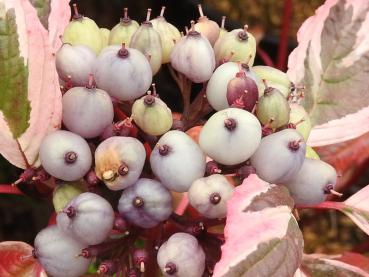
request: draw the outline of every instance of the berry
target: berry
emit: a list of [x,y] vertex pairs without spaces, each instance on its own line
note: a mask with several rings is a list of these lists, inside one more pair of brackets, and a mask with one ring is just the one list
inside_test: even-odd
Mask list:
[[149,21],[150,17],[151,9],[148,9],[147,19],[141,25],[132,36],[129,46],[132,48],[138,49],[140,51],[145,55],[149,62],[152,70],[152,74],[155,75],[159,70],[161,66],[162,62],[162,47],[160,34],[153,28],[153,24]]
[[170,61],[170,55],[174,47],[175,43],[181,39],[181,35],[177,28],[173,25],[166,21],[165,17],[164,16],[165,7],[162,7],[162,9],[160,14],[161,15],[156,18],[151,20],[150,22],[152,23],[154,30],[156,30],[159,34],[161,39],[162,51],[162,64],[169,63]]
[[289,121],[290,112],[290,108],[288,103],[286,99],[277,88],[267,87],[264,92],[264,95],[259,98],[256,110],[256,115],[260,122],[264,125],[268,124],[271,129],[274,130],[279,127],[286,125]]
[[289,125],[294,128],[303,136],[305,141],[308,139],[310,132],[312,128],[311,122],[309,116],[305,110],[304,107],[296,103],[290,103],[290,114]]
[[105,28],[100,28],[100,32],[102,43],[102,49],[108,46],[109,44],[109,42],[110,30]]
[[136,21],[129,18],[128,15],[128,9],[124,7],[124,17],[120,19],[120,22],[112,28],[109,38],[109,45],[120,45],[123,43],[127,45],[129,45],[132,37],[133,35],[139,27],[139,25]]
[[115,137],[117,136],[106,139],[98,146],[95,152],[95,170],[96,174],[106,185],[110,190],[119,190],[124,189],[134,184],[138,179],[141,174],[145,161],[146,155],[145,148],[139,140],[131,137]]
[[258,176],[265,181],[274,184],[279,184],[287,181],[299,171],[305,159],[306,145],[302,136],[294,129],[286,129],[267,136],[262,139],[258,148],[251,158],[251,164],[255,169]]
[[247,32],[247,25],[245,25],[244,29],[236,29],[231,31],[224,35],[215,43],[214,47],[214,51],[216,59],[217,64],[221,64],[225,61],[233,61],[237,62],[246,63],[250,66],[254,65],[253,64],[256,53],[256,41],[254,37],[251,33]]
[[171,64],[174,69],[183,74],[194,83],[201,83],[206,81],[210,79],[215,68],[214,52],[211,45],[207,39],[198,32],[191,29],[188,34],[180,39],[175,45],[172,51],[171,56]]
[[67,234],[72,237],[81,242],[88,245],[95,245],[104,241],[108,236],[113,227],[114,219],[115,217],[114,212],[109,202],[97,194],[86,192],[79,195],[70,201],[63,211],[58,213],[57,218],[57,226]]
[[324,201],[327,195],[331,193],[336,193],[333,189],[336,184],[337,176],[336,170],[332,166],[325,162],[320,160],[306,158],[303,163],[301,169],[287,182],[283,183],[289,190],[294,200],[296,205],[314,205]]
[[84,45],[73,45],[65,43],[56,53],[56,68],[59,76],[62,80],[66,82],[70,81],[73,85],[78,86],[86,86],[88,83],[88,77],[91,72],[92,74],[93,67],[96,60],[96,54],[88,47]]
[[234,188],[227,180],[223,175],[217,174],[213,174],[213,175],[206,177],[198,179],[194,181],[189,190],[188,195],[190,203],[193,207],[203,215],[208,218],[224,218],[227,213],[227,202],[232,195]]
[[205,156],[199,147],[186,133],[176,130],[172,130],[163,135],[158,142],[157,147],[151,152],[150,161],[151,168],[154,173],[160,180],[164,186],[171,190],[179,192],[183,192],[188,190],[194,180],[204,176],[206,164]]
[[173,120],[171,111],[163,101],[159,98],[149,94],[135,101],[132,107],[132,113],[131,117],[140,128],[146,133],[150,135],[161,135],[167,132],[172,126]]
[[73,4],[75,12],[71,22],[65,27],[62,39],[64,43],[69,43],[73,45],[77,45],[80,44],[85,45],[89,47],[97,54],[101,51],[103,45],[103,41],[102,41],[99,27],[96,25],[95,21],[78,13],[76,4]]
[[86,245],[74,239],[58,229],[56,225],[52,225],[40,231],[37,235],[34,242],[35,250],[35,255],[47,273],[55,277],[78,277],[84,274],[87,270],[91,260],[78,255],[86,246]]
[[250,158],[260,144],[261,136],[261,127],[259,122],[255,116],[247,111],[235,108],[229,108],[218,112],[211,116],[200,131],[199,144],[202,150],[211,158],[217,162],[226,165],[235,165],[243,162]]
[[235,78],[231,79],[228,83],[227,88],[227,101],[230,106],[239,108],[244,109],[250,112],[253,110],[259,97],[258,88],[254,80],[246,75],[242,67],[238,73],[237,73]]
[[173,210],[172,205],[172,197],[168,190],[158,181],[144,178],[141,178],[132,186],[124,190],[118,204],[118,210],[123,217],[134,224],[143,228],[150,228],[169,218]]
[[200,4],[198,6],[200,16],[197,22],[194,26],[194,30],[201,33],[203,36],[207,38],[212,46],[214,45],[218,38],[220,33],[220,29],[218,24],[214,21],[210,20],[205,16],[204,16],[202,8]]
[[111,96],[123,101],[128,101],[133,100],[143,95],[150,87],[152,80],[152,72],[149,63],[144,55],[136,49],[126,48],[123,44],[122,47],[116,46],[110,46],[104,49],[97,59],[94,70],[94,74],[97,86],[102,89],[108,92]]
[[[206,92],[206,96],[209,103],[215,110],[219,111],[228,108],[229,106],[227,98],[227,90],[229,82],[234,79],[236,75],[239,71],[239,65],[234,62],[226,62],[218,67],[213,74],[210,79],[207,85]],[[256,83],[258,83],[257,77],[255,75],[249,68],[246,64],[242,64],[241,67],[244,71],[247,77],[252,79]]]
[[66,181],[74,181],[83,177],[90,169],[92,162],[92,155],[89,147],[86,141],[78,135],[68,131],[58,130],[46,136],[42,141],[39,152],[39,157],[42,165],[46,172],[59,179]]
[[157,261],[162,272],[164,276],[189,277],[199,277],[203,274],[205,267],[205,254],[202,248],[195,237],[189,234],[185,233],[175,233],[164,243],[160,247],[157,256]]
[[91,75],[90,84],[86,87],[75,87],[67,91],[63,96],[62,103],[63,101],[63,115],[62,119],[65,126],[71,131],[85,138],[93,138],[100,135],[108,125],[112,123],[114,116],[113,104],[108,93],[103,90],[95,88],[92,84],[92,75]]
[[288,78],[287,74],[275,68],[268,66],[259,65],[257,66],[253,66],[252,69],[259,78],[260,82],[262,80],[266,80],[269,86],[276,88],[280,91],[286,99],[289,95],[293,87],[293,83]]

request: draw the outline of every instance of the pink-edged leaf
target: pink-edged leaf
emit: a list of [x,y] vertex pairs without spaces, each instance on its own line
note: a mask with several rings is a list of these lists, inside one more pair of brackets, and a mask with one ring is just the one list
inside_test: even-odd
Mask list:
[[329,255],[313,254],[311,255],[304,255],[302,264],[301,269],[306,276],[318,277],[322,276],[349,277],[369,277],[369,273],[366,271],[358,267],[344,262],[339,260],[340,255],[331,256]]
[[326,201],[316,205],[312,206],[298,206],[298,208],[305,208],[326,209],[335,209],[340,211],[350,217],[353,222],[367,234],[369,235],[369,185],[368,185],[362,189],[343,202]]
[[70,0],[51,0],[51,11],[48,18],[49,41],[55,52],[59,49],[62,44],[60,37],[63,33],[65,28],[69,21],[71,16],[71,12],[69,4]]
[[[15,86],[12,90],[13,94],[17,94],[21,91],[23,97],[14,97],[9,93],[7,104],[0,112],[0,153],[10,162],[16,166],[22,168],[27,167],[27,162],[31,165],[38,165],[37,157],[40,144],[43,138],[47,133],[60,128],[61,118],[61,96],[55,64],[54,49],[52,45],[50,45],[48,32],[41,23],[37,15],[37,11],[28,0],[5,0],[4,4],[0,3],[3,7],[3,11],[0,15],[5,18],[9,15],[14,14],[16,24],[12,25],[13,34],[8,34],[9,40],[11,36],[16,41],[15,45],[8,44],[4,44],[0,47],[12,47],[19,59],[24,61],[23,67],[27,68],[28,78],[22,79],[21,86]],[[7,74],[9,83],[18,81],[11,73],[13,69],[8,63],[0,67]],[[13,116],[24,112],[22,103],[28,103],[30,106],[30,111],[22,118]],[[63,19],[52,28],[64,28],[66,23]],[[60,1],[59,5],[66,5],[66,1]],[[49,27],[52,25],[49,19]]]
[[303,240],[301,232],[295,219],[291,213],[293,202],[286,188],[282,186],[271,185],[258,178],[256,174],[251,174],[241,185],[236,188],[234,193],[228,204],[227,218],[226,225],[224,232],[225,238],[225,243],[222,247],[222,255],[220,261],[216,264],[213,277],[250,276],[292,276],[298,268],[302,257],[303,245]]
[[307,19],[298,32],[297,37],[299,45],[290,55],[288,63],[289,69],[287,73],[293,83],[305,85],[305,98],[301,101],[309,115],[314,126],[307,144],[313,146],[321,146],[346,141],[357,137],[369,131],[369,100],[367,96],[369,72],[369,39],[367,32],[369,25],[369,2],[365,0],[328,0],[317,10],[315,15]]
[[32,252],[33,248],[29,245],[23,242],[15,241],[6,241],[0,243],[0,276],[3,277],[48,277],[38,261],[32,257]]
[[335,258],[335,259],[340,261],[360,268],[368,273],[369,273],[369,258],[363,255],[357,253],[351,252],[346,252],[336,257]]

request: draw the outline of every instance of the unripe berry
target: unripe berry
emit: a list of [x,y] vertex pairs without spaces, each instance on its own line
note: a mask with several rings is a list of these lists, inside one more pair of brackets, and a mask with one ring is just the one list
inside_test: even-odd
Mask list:
[[123,42],[125,45],[129,45],[132,37],[133,35],[139,27],[139,25],[136,21],[129,18],[128,15],[128,9],[124,7],[124,17],[120,19],[120,22],[112,28],[109,38],[109,45],[121,45]]
[[200,16],[197,22],[194,26],[194,30],[201,33],[203,36],[207,38],[212,46],[214,45],[218,38],[220,33],[220,29],[218,24],[214,21],[210,20],[205,16],[204,16],[201,5],[200,4],[198,5]]

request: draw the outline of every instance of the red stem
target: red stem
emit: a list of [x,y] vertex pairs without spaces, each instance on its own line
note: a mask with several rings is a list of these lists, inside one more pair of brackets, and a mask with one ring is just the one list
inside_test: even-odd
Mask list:
[[16,187],[17,186],[12,186],[9,184],[0,184],[0,194],[10,194],[19,195],[23,195],[25,194]]
[[276,63],[277,68],[283,71],[286,69],[286,65],[288,52],[288,36],[291,17],[292,11],[292,0],[285,0],[284,3],[283,15],[282,28],[280,36],[279,46],[277,60],[277,65]]
[[274,64],[274,63],[270,57],[262,48],[258,47],[257,48],[257,53],[263,61],[265,64],[266,65],[271,67],[275,67]]

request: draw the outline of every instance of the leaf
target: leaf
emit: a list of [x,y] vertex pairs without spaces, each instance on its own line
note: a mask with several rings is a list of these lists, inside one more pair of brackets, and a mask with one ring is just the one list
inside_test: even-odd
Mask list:
[[[12,48],[1,42],[0,49],[5,52],[11,49],[17,59],[23,59],[23,66],[28,68],[28,79],[19,79],[20,84],[12,86],[0,91],[0,98],[7,100],[6,105],[0,106],[0,152],[6,159],[17,167],[26,168],[28,164],[37,166],[39,162],[37,160],[39,147],[43,138],[47,133],[59,128],[61,123],[61,96],[55,64],[54,49],[50,44],[49,34],[38,18],[36,9],[26,0],[8,0],[1,2],[3,12],[0,16],[3,26],[5,17],[9,12],[14,14],[16,23],[15,30],[18,37],[19,47],[15,47],[17,39],[13,36]],[[4,76],[10,76],[14,68],[6,63],[0,68],[1,76],[0,84],[4,82]],[[63,6],[68,9],[67,1],[58,1],[54,0],[51,4],[52,9],[49,20],[49,27],[53,26],[50,17],[56,19],[57,12],[53,10],[54,2],[59,2],[59,7]],[[66,22],[58,20],[54,27],[54,33],[59,28],[64,28]],[[27,117],[23,115],[19,120],[20,116],[28,111],[23,108],[28,104],[31,109]],[[8,77],[8,83],[17,83],[16,79]],[[6,41],[10,41],[10,35],[2,36]]]
[[32,252],[33,248],[29,245],[23,242],[15,241],[6,241],[0,243],[0,276],[3,277],[47,277],[46,273],[42,268],[38,261],[32,257]]
[[69,22],[71,16],[71,12],[69,4],[70,0],[51,0],[51,9],[48,20],[49,41],[55,52],[60,48],[62,44],[62,40],[60,38],[63,33],[65,28]]
[[288,63],[289,69],[287,73],[293,83],[306,85],[305,97],[302,102],[309,114],[313,125],[318,125],[313,129],[308,142],[311,146],[325,145],[345,141],[359,136],[369,131],[369,100],[367,96],[369,72],[369,39],[367,32],[369,25],[369,17],[366,16],[369,11],[369,2],[352,0],[328,0],[317,10],[315,15],[307,19],[297,33],[298,47],[291,53]]
[[251,174],[241,185],[236,188],[234,194],[228,203],[228,207],[226,226],[224,232],[226,242],[222,247],[222,256],[220,260],[216,265],[214,271],[214,277],[248,276],[292,276],[298,268],[302,257],[303,245],[303,240],[301,232],[295,219],[290,212],[293,205],[293,201],[289,196],[287,189],[282,186],[271,185],[261,180],[255,174]]
[[37,13],[39,18],[45,29],[48,29],[48,19],[50,11],[51,11],[50,0],[30,0],[33,6],[37,9]]
[[367,277],[369,276],[368,272],[365,271],[358,267],[349,264],[342,261],[338,260],[339,256],[333,256],[313,254],[311,255],[303,255],[303,262],[301,268],[304,273],[308,276],[317,277]]

